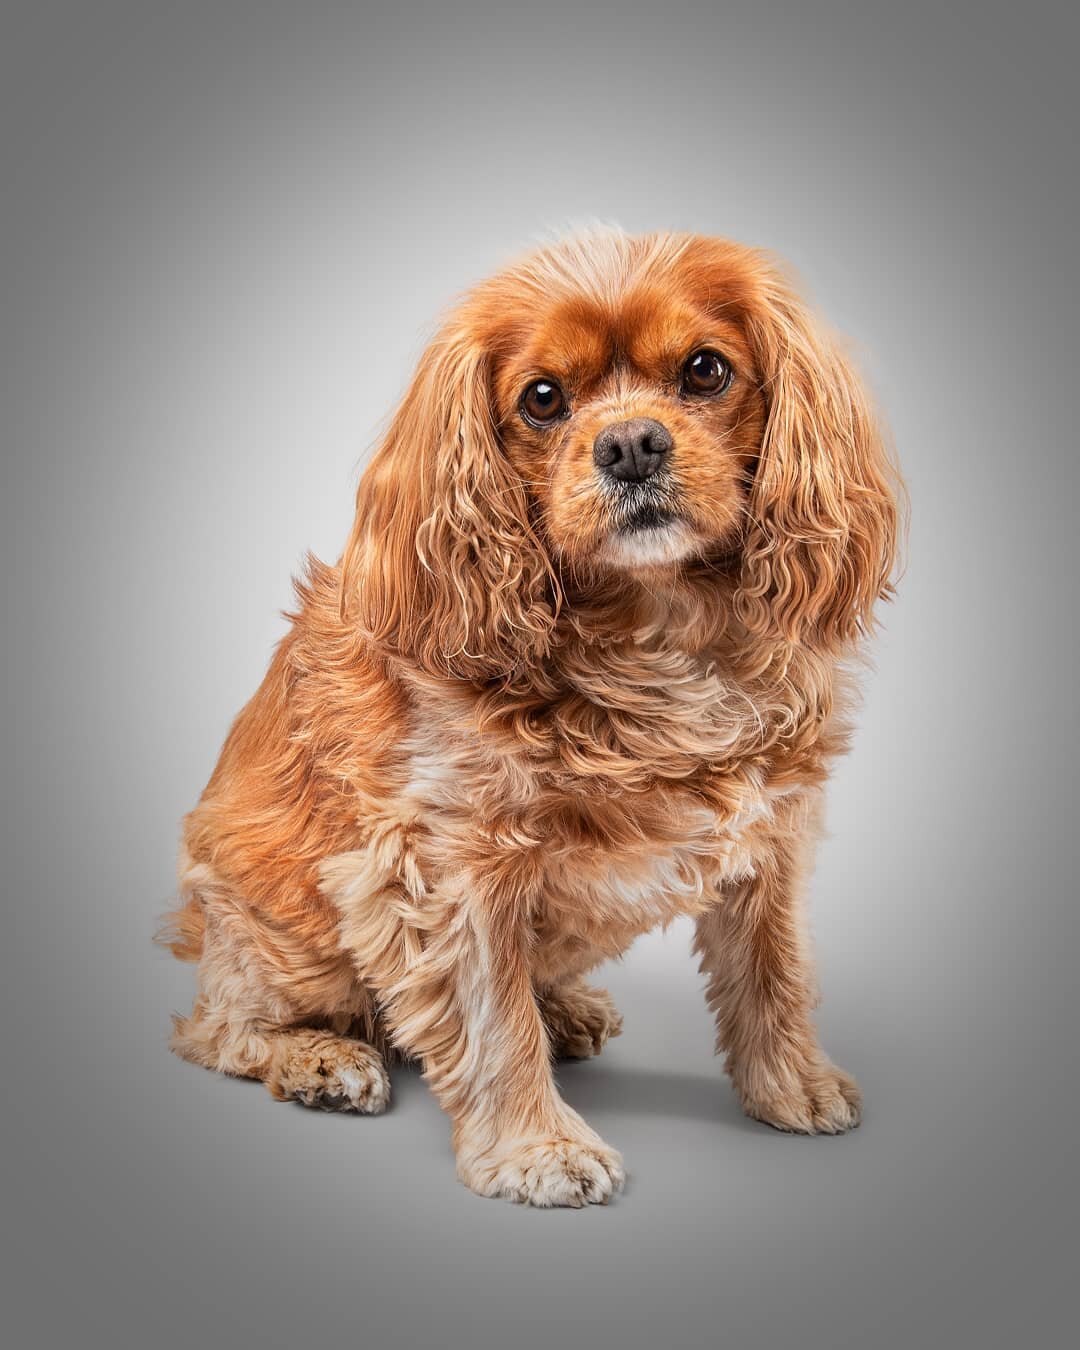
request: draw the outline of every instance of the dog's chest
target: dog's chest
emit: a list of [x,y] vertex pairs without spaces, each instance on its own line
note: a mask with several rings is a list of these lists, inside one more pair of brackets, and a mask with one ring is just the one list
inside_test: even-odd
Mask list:
[[[616,950],[639,933],[685,914],[698,914],[715,903],[719,883],[752,875],[751,827],[768,813],[763,794],[748,795],[743,811],[727,819],[692,795],[668,789],[650,802],[598,804],[574,820],[566,810],[553,825],[545,842],[541,912],[545,926],[606,945],[603,935],[620,935],[613,945]],[[594,840],[598,822],[602,840]]]
[[666,724],[656,718],[657,699],[645,718],[624,714],[604,718],[603,710],[578,703],[562,721],[551,719],[548,753],[507,736],[467,736],[429,719],[412,741],[405,798],[423,827],[433,865],[453,872],[464,858],[470,867],[512,874],[516,865],[533,896],[541,932],[549,941],[618,950],[639,933],[682,914],[699,912],[714,902],[719,882],[749,875],[753,869],[752,830],[771,813],[771,796],[752,757],[732,754],[754,710],[727,697],[704,698],[700,687],[681,691]]

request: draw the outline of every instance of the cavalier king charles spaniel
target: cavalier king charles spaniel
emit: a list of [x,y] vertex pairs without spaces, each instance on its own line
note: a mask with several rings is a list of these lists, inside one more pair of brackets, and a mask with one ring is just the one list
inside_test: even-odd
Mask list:
[[621,1159],[558,1094],[552,1061],[595,1054],[622,1023],[608,996],[582,978],[647,930],[689,914],[725,1065],[746,1113],[784,1131],[839,1133],[859,1123],[857,1085],[825,1056],[812,1024],[813,972],[800,914],[831,760],[846,749],[853,695],[850,671],[878,599],[891,594],[902,488],[853,367],[767,255],[718,238],[600,231],[542,247],[468,293],[420,359],[404,399],[359,484],[354,525],[336,567],[310,558],[291,623],[260,688],[233,725],[203,796],[184,824],[179,905],[163,936],[178,957],[199,962],[194,1011],[175,1020],[175,1053],[214,1070],[263,1080],[276,1099],[373,1114],[387,1107],[392,1056],[417,1062],[451,1120],[459,1177],[477,1193],[543,1206],[605,1203],[625,1180]]

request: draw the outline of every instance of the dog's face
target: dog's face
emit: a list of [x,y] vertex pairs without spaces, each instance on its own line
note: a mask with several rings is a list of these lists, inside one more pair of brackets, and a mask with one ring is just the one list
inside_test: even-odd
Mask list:
[[743,323],[705,289],[685,255],[635,278],[611,278],[610,290],[583,286],[539,304],[530,295],[516,311],[503,304],[492,319],[501,325],[493,381],[496,421],[505,452],[534,500],[538,530],[559,562],[578,571],[602,566],[632,571],[735,550],[766,422],[766,404],[753,349]]
[[836,649],[857,636],[878,596],[888,592],[896,535],[896,482],[861,387],[844,358],[766,255],[726,241],[685,235],[628,236],[608,231],[551,245],[480,285],[466,297],[424,355],[392,426],[360,485],[354,528],[341,563],[342,614],[351,613],[369,642],[434,672],[483,680],[541,660],[571,581],[578,597],[638,578],[648,587],[663,568],[672,587],[689,568],[730,582],[721,602],[733,608],[751,642],[807,642]]

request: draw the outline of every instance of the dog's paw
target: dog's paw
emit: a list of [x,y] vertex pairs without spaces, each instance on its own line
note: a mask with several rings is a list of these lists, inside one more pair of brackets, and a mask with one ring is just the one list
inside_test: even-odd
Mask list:
[[576,982],[548,990],[541,998],[541,1010],[550,1035],[553,1052],[558,1058],[587,1058],[599,1053],[609,1038],[619,1035],[622,1029],[622,1018],[606,991]]
[[746,1113],[782,1131],[811,1134],[823,1133],[832,1134],[842,1133],[858,1125],[861,1117],[861,1093],[852,1078],[825,1059],[786,1074],[782,1087],[753,1091],[742,1087],[740,1094]]
[[364,1042],[317,1032],[302,1031],[281,1035],[265,1080],[270,1093],[278,1100],[296,1100],[308,1106],[330,1111],[349,1111],[376,1115],[386,1109],[390,1098],[390,1082],[382,1058],[374,1048]]
[[620,1155],[597,1140],[576,1139],[569,1136],[512,1140],[488,1155],[459,1161],[459,1176],[471,1189],[484,1196],[505,1198],[514,1202],[540,1207],[582,1207],[589,1204],[606,1204],[624,1184],[625,1176]]

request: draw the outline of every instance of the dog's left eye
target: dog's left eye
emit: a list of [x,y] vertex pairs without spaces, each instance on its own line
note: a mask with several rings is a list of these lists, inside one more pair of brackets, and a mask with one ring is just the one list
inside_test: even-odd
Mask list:
[[520,407],[525,420],[536,426],[548,425],[559,419],[565,413],[567,406],[565,396],[559,385],[549,380],[541,379],[534,382],[527,387],[522,396]]
[[704,395],[714,395],[724,392],[730,383],[733,373],[730,365],[719,353],[708,349],[702,349],[692,354],[683,366],[683,387],[686,392]]

